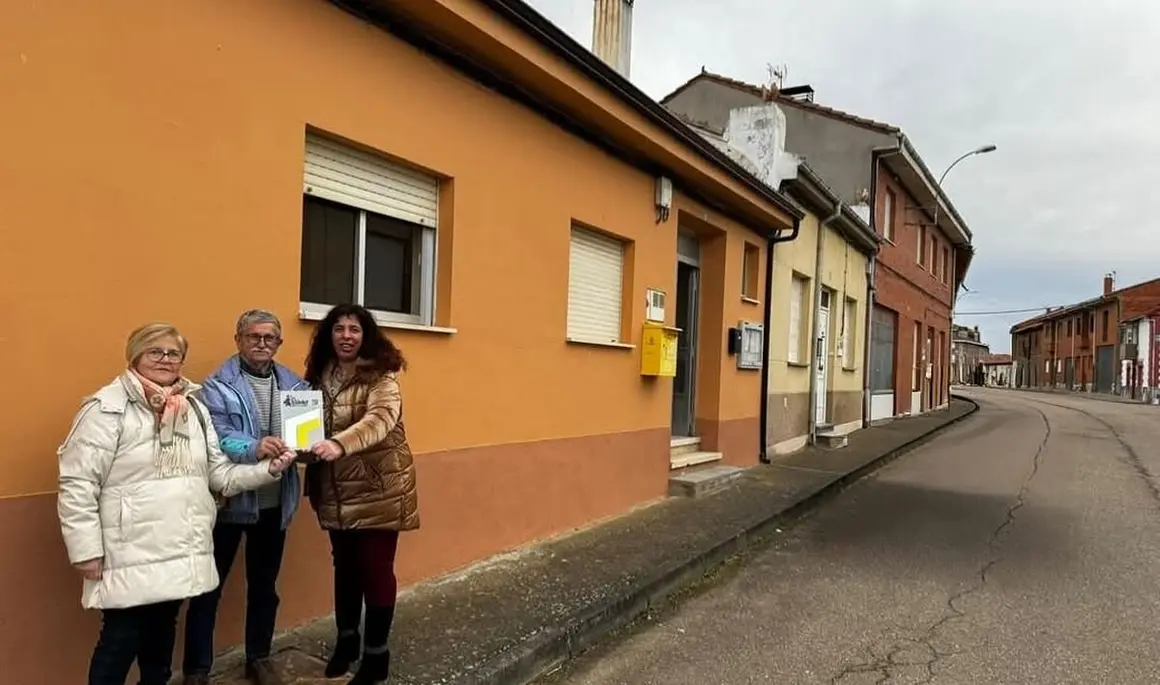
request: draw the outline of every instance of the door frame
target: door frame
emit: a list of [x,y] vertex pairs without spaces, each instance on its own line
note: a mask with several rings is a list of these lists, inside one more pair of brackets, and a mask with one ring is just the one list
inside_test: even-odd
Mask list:
[[[815,367],[812,371],[815,375],[815,427],[828,424],[828,396],[830,375],[829,362],[829,338],[835,293],[832,289],[822,286],[819,291],[818,306],[815,314],[818,318],[817,336],[813,342],[815,358]],[[823,311],[825,315],[825,326],[821,325]],[[823,300],[827,301],[824,306]]]
[[[674,316],[680,296],[679,290],[682,286],[680,278],[680,264],[693,268],[690,299],[690,319],[692,324],[687,331],[682,330],[682,335],[687,334],[689,349],[689,356],[687,364],[689,376],[687,380],[689,412],[689,426],[686,431],[690,437],[696,437],[697,379],[697,372],[699,361],[699,354],[701,290],[700,283],[702,273],[700,255],[700,239],[695,233],[678,228],[677,252],[674,268],[674,276],[676,295],[674,299]],[[670,399],[670,435],[675,436],[679,435],[672,418],[676,394],[674,377],[673,388]],[[675,321],[679,328],[681,322]]]

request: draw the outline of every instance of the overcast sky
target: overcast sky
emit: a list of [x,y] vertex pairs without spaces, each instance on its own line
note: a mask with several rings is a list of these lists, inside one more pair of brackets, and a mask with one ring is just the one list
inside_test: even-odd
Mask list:
[[[632,75],[635,84],[657,100],[702,69],[755,83],[768,80],[768,64],[788,66],[786,85],[812,84],[817,102],[902,127],[936,174],[962,153],[986,143],[996,143],[999,151],[965,160],[948,175],[944,187],[974,234],[977,255],[965,283],[973,292],[960,298],[958,313],[1019,309],[1071,303],[1099,295],[1104,272],[1116,271],[1119,286],[1160,276],[1160,245],[1150,232],[1160,221],[1148,208],[1160,193],[1160,3],[1147,0],[1093,1],[1015,0],[635,0]],[[530,0],[531,4],[584,45],[591,45],[592,0]],[[1033,313],[957,317],[957,322],[980,327],[993,352],[1009,352],[1009,326]]]

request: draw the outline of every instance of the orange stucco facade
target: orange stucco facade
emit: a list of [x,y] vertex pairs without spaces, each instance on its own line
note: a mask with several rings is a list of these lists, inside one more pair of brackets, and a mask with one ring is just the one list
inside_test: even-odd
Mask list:
[[[320,0],[243,3],[210,0],[172,3],[15,3],[0,9],[0,126],[9,133],[0,166],[4,210],[0,215],[0,359],[6,378],[0,400],[6,457],[0,475],[0,542],[10,551],[0,563],[0,654],[10,683],[35,682],[46,657],[64,669],[60,682],[79,682],[95,635],[96,617],[79,609],[79,582],[68,567],[55,518],[56,450],[81,399],[118,373],[127,331],[146,320],[170,320],[191,339],[187,374],[198,381],[232,351],[233,319],[248,307],[268,307],[283,317],[286,341],[278,360],[300,370],[313,324],[298,317],[305,131],[322,131],[441,177],[434,327],[386,330],[410,361],[403,383],[408,429],[417,458],[423,529],[404,537],[399,559],[400,582],[412,583],[664,496],[668,468],[672,381],[641,377],[639,348],[645,288],[674,289],[677,225],[695,230],[702,239],[703,279],[697,429],[731,464],[757,463],[760,372],[738,370],[726,350],[725,329],[740,320],[761,321],[761,309],[741,299],[743,246],[764,238],[678,189],[669,220],[656,224],[653,178],[410,46]],[[618,137],[705,183],[699,192],[732,198],[737,217],[760,217],[759,200],[732,187],[727,175],[679,148],[641,118],[619,111],[613,99],[467,0],[408,4],[524,76],[533,87],[594,121],[605,121]],[[623,348],[566,343],[570,225],[575,221],[627,241]],[[294,523],[281,582],[283,628],[330,612],[329,554],[307,505]],[[219,631],[219,647],[236,642],[240,630],[241,572],[234,572]]]

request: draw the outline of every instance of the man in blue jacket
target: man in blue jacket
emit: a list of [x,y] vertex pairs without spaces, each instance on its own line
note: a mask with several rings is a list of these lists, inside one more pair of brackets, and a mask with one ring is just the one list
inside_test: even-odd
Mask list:
[[[291,467],[280,481],[258,490],[233,496],[220,511],[213,534],[216,565],[222,582],[215,591],[191,599],[187,611],[183,669],[185,685],[208,685],[214,654],[213,634],[221,591],[244,535],[246,580],[245,642],[247,678],[258,685],[281,685],[283,681],[269,662],[279,599],[276,588],[288,527],[302,497],[298,471]],[[287,448],[281,438],[279,391],[309,389],[299,376],[273,360],[283,340],[280,322],[276,315],[264,310],[249,310],[237,320],[235,340],[238,353],[225,361],[204,383],[201,396],[208,408],[223,451],[235,463],[254,463],[280,454]]]

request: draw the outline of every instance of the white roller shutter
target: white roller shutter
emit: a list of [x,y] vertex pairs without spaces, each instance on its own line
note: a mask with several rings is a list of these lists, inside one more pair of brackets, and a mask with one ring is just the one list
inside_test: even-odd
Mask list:
[[621,343],[621,319],[623,276],[624,246],[622,242],[587,229],[573,227],[571,234],[567,334],[569,340],[605,343]]
[[392,163],[382,158],[341,144],[314,134],[307,134],[306,143],[304,193],[427,227],[435,228],[437,220],[438,180],[432,177]]

